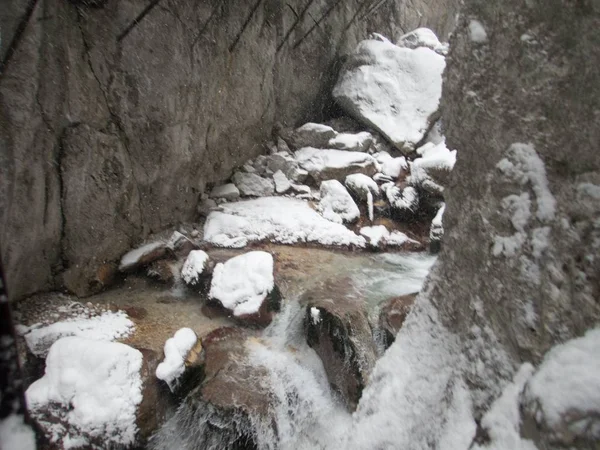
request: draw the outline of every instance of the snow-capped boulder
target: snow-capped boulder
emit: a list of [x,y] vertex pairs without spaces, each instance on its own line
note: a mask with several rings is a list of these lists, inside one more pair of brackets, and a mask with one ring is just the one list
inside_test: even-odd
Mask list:
[[142,383],[140,375],[143,359],[140,351],[121,343],[91,340],[78,337],[66,337],[55,342],[51,348],[46,359],[45,375],[30,386],[26,392],[27,402],[30,412],[47,435],[63,448],[98,448],[94,444],[118,448],[127,448],[135,443],[138,429],[136,422],[137,409],[142,400]]
[[357,133],[340,133],[329,141],[327,146],[328,148],[351,151],[366,152],[373,142],[373,136],[368,132],[361,132]]
[[429,238],[430,240],[430,251],[433,253],[438,253],[441,247],[441,240],[443,236],[444,232],[442,219],[445,209],[445,203],[442,203],[435,216],[431,223]]
[[370,247],[377,249],[384,249],[388,247],[402,247],[406,249],[417,250],[421,248],[421,244],[418,242],[410,238],[405,234],[394,229],[391,233],[384,225],[374,225],[376,226],[362,227],[359,231],[359,233],[366,238]]
[[267,325],[272,319],[273,313],[279,310],[280,306],[281,296],[274,282],[274,262],[271,254],[263,251],[253,251],[234,257],[223,263],[218,263],[214,268],[209,297],[212,301],[218,301],[221,305],[232,313],[234,317],[242,321],[256,324]]
[[130,272],[147,265],[165,256],[168,250],[167,245],[163,242],[152,242],[132,250],[125,254],[121,259],[119,269],[122,272]]
[[381,173],[387,176],[392,180],[398,179],[402,173],[406,173],[408,169],[409,165],[404,157],[398,157],[394,158],[387,152],[383,151],[373,155],[378,162],[381,166]]
[[399,47],[391,43],[373,40],[366,40],[361,42],[343,67],[333,93],[334,99],[348,114],[379,131],[401,151],[410,152],[414,150],[416,144],[423,139],[437,113],[441,96],[442,74],[445,67],[444,57],[427,48],[422,47],[413,49]]
[[336,179],[339,181],[343,181],[347,175],[354,173],[362,173],[369,176],[374,175],[377,171],[378,165],[375,159],[367,153],[328,149],[320,149],[309,147],[298,150],[295,154],[296,159],[302,168],[306,170],[313,179],[317,182],[330,179]]
[[238,199],[240,196],[240,192],[234,183],[229,183],[224,185],[214,187],[210,194],[210,198],[221,198],[230,201]]
[[[157,367],[155,373],[156,377],[164,382],[168,385],[171,392],[176,392],[180,386],[184,385],[186,380],[195,369],[197,369],[202,361],[201,354],[202,346],[195,332],[189,328],[180,328],[174,335],[165,342],[164,349],[164,360]],[[185,372],[188,372],[187,377]]]
[[425,47],[445,56],[448,50],[448,46],[441,43],[434,32],[428,28],[419,28],[402,35],[397,38],[396,43],[397,46],[411,49],[415,49],[421,47]]
[[332,128],[326,125],[309,122],[294,130],[292,137],[293,146],[297,149],[304,147],[326,148],[329,141],[337,135],[337,132]]
[[291,189],[291,183],[281,169],[273,174],[273,180],[275,184],[275,191],[279,194],[283,194]]
[[274,192],[273,182],[256,174],[248,173],[238,172],[233,175],[233,181],[237,187],[244,196],[249,196],[260,197],[272,195]]
[[353,174],[347,176],[345,180],[345,186],[361,200],[366,202],[367,204],[369,220],[373,221],[374,217],[374,211],[373,207],[374,203],[374,196],[379,195],[379,188],[376,182],[371,178],[363,174]]
[[208,267],[209,257],[207,253],[201,250],[193,250],[188,255],[183,265],[181,272],[181,277],[186,284],[194,286],[198,285],[205,279],[210,276],[208,273]]
[[419,148],[416,152],[422,156],[416,159],[410,163],[410,176],[407,180],[410,184],[434,196],[441,196],[449,180],[450,174],[456,162],[456,150],[450,151],[446,146],[444,140],[438,144],[428,143]]
[[360,210],[345,187],[337,180],[322,181],[320,187],[320,195],[321,197],[318,208],[322,215],[327,219],[337,223],[344,223],[353,222],[359,219],[360,215]]
[[418,212],[419,205],[419,197],[417,191],[414,187],[410,186],[403,189],[397,186],[393,185],[385,188],[385,193],[393,212],[402,217],[411,217]]
[[289,178],[288,179],[296,183],[304,183],[306,180],[308,176],[308,171],[305,170],[297,166],[294,166],[294,167],[287,171],[285,175]]

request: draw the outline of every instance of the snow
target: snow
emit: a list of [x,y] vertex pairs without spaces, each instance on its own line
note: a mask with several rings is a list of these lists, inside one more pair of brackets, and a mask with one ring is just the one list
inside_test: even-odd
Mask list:
[[418,242],[409,238],[406,234],[395,230],[390,233],[384,225],[375,225],[377,226],[363,227],[358,231],[368,239],[369,244],[375,247],[379,246],[381,243],[389,246],[400,246],[406,243],[413,243],[418,244]]
[[321,199],[319,205],[319,212],[327,219],[337,223],[353,222],[359,219],[360,212],[358,207],[344,186],[338,180],[330,180],[321,182],[320,189],[320,193]]
[[196,344],[198,339],[194,331],[189,328],[181,328],[175,333],[173,337],[168,339],[165,343],[164,348],[164,360],[157,366],[155,374],[157,378],[166,382],[173,393],[177,386],[178,380],[185,370],[185,363],[188,353]]
[[212,244],[225,247],[242,247],[253,241],[267,240],[278,243],[288,244],[312,242],[324,245],[365,247],[365,240],[341,224],[337,224],[325,219],[305,202],[297,199],[280,197],[268,197],[259,199],[222,205],[223,212],[213,212],[209,215],[205,224],[204,232],[205,240]]
[[31,427],[24,422],[24,416],[16,414],[12,414],[0,420],[0,448],[7,450],[35,450],[36,446],[35,435]]
[[209,259],[209,257],[207,253],[201,250],[192,250],[188,255],[184,264],[182,268],[181,273],[182,278],[186,284],[193,284],[198,283],[200,276],[203,272]]
[[76,336],[87,339],[102,341],[110,341],[126,337],[134,330],[134,324],[123,311],[114,312],[108,311],[98,316],[87,318],[75,318],[32,329],[24,336],[28,347],[31,352],[38,357],[42,357],[46,355],[50,347],[59,339],[69,336]]
[[329,148],[351,151],[364,152],[368,150],[373,141],[373,136],[368,132],[360,132],[358,133],[341,133],[329,140],[328,145]]
[[274,173],[273,178],[275,185],[275,191],[280,194],[287,192],[291,187],[291,183],[281,169]]
[[419,200],[417,192],[415,188],[411,186],[402,189],[397,186],[393,185],[385,189],[386,196],[391,206],[400,211],[406,211],[414,213],[418,210]]
[[488,39],[487,34],[483,25],[480,21],[474,19],[470,21],[468,26],[469,30],[469,37],[472,42],[479,43],[485,43]]
[[320,310],[316,307],[311,307],[310,309],[311,321],[312,323],[316,325],[316,324],[320,323],[321,319],[320,314]]
[[214,270],[209,297],[220,301],[224,307],[232,311],[234,316],[238,316],[257,313],[266,297],[274,289],[273,265],[273,258],[271,254],[261,251],[253,251],[230,259],[224,263],[217,264]]
[[318,149],[310,147],[306,147],[299,150],[295,153],[295,157],[302,168],[309,172],[311,176],[316,179],[321,179],[330,172],[343,172],[342,178],[349,174],[367,170],[375,174],[377,163],[373,157],[363,152],[354,152],[341,150],[325,149]]
[[416,49],[402,48],[391,43],[374,40],[361,41],[342,69],[332,95],[337,103],[350,115],[367,125],[375,128],[399,149],[412,150],[417,143],[423,139],[430,125],[430,118],[438,109],[441,96],[442,76],[445,66],[445,58],[428,48],[421,47]]
[[409,32],[399,37],[396,42],[396,46],[414,49],[420,47],[425,47],[438,52],[443,53],[448,49],[440,42],[435,34],[431,29],[422,27]]
[[580,414],[592,421],[595,415],[596,419],[600,413],[600,328],[588,330],[583,337],[573,339],[551,349],[545,356],[537,371],[527,383],[524,393],[524,402],[534,406],[537,411],[536,417],[537,423],[543,423],[550,427],[565,432],[562,428],[566,427],[574,436],[586,432],[579,427],[589,427],[587,432],[592,434],[595,439],[600,438],[600,429],[596,420],[596,427],[590,426],[593,422],[588,423],[584,420],[572,420]]
[[521,418],[520,417],[520,397],[526,383],[529,379],[534,369],[531,364],[525,363],[520,368],[515,375],[512,383],[509,383],[503,390],[501,396],[494,401],[490,408],[483,417],[480,425],[489,432],[490,442],[488,445],[475,445],[472,450],[505,450],[509,449],[520,450],[534,450],[537,448],[531,441],[521,438],[520,433]]
[[444,188],[437,183],[432,177],[430,171],[451,171],[456,163],[456,150],[451,151],[446,147],[445,140],[437,144],[427,143],[418,149],[416,152],[422,156],[414,160],[410,165],[410,170],[411,174],[408,180],[410,184],[417,186],[421,186],[437,192],[443,192]]
[[385,175],[389,177],[393,180],[397,179],[403,170],[408,170],[408,164],[405,158],[401,157],[394,158],[387,152],[383,151],[378,153],[374,156],[381,166],[381,172]]
[[363,174],[354,174],[346,176],[345,183],[346,187],[356,194],[361,200],[366,200],[368,208],[368,216],[370,221],[373,221],[374,217],[373,206],[373,196],[379,194],[379,188],[376,182],[371,178]]
[[229,200],[234,200],[240,197],[240,192],[236,186],[232,182],[224,185],[214,187],[210,194],[210,198],[223,198]]
[[252,173],[236,172],[233,177],[234,182],[237,187],[244,196],[254,196],[259,197],[271,195],[274,193],[273,181],[260,177],[259,175]]
[[129,269],[138,264],[139,261],[145,256],[157,250],[165,245],[163,242],[152,242],[130,251],[124,255],[121,259],[119,269],[120,271],[124,271]]
[[27,402],[34,417],[48,410],[68,422],[71,435],[78,433],[101,438],[108,444],[133,444],[137,430],[136,421],[136,410],[142,399],[142,382],[140,376],[140,370],[142,366],[142,355],[139,351],[121,343],[96,341],[79,337],[66,337],[55,342],[51,348],[46,359],[45,375],[30,386],[26,393]]
[[442,237],[444,232],[443,225],[443,215],[445,211],[446,204],[442,203],[431,223],[430,232],[430,240],[434,241],[435,240],[440,240]]

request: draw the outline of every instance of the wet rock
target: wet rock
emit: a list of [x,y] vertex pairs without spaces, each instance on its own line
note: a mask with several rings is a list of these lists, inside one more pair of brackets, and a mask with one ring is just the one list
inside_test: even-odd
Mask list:
[[373,176],[377,171],[378,166],[376,160],[371,156],[366,153],[327,149],[319,149],[308,147],[299,150],[294,154],[301,167],[306,170],[309,174],[317,183],[324,180],[335,179],[339,181],[344,181],[345,177],[354,173],[362,173],[369,176]]
[[[334,99],[347,113],[363,123],[380,131],[397,149],[407,153],[412,152],[425,135],[436,117],[441,95],[442,75],[445,65],[444,58],[428,48],[407,49],[399,47],[391,43],[374,40],[366,40],[361,42],[345,63],[333,92]],[[374,80],[374,83],[363,83],[366,78]]]
[[393,343],[398,332],[402,326],[415,301],[417,293],[412,294],[396,297],[390,299],[383,304],[380,311],[378,321],[378,325],[381,332],[386,350]]
[[304,147],[327,148],[329,140],[337,136],[337,132],[329,126],[315,123],[306,123],[294,131],[292,135],[292,141],[293,145],[297,150]]
[[363,298],[357,297],[352,287],[352,281],[347,278],[328,281],[304,293],[300,299],[301,303],[306,305],[305,325],[308,344],[315,350],[321,359],[333,390],[339,394],[350,411],[354,411],[376,361],[377,353]]
[[156,280],[171,286],[175,281],[176,277],[175,276],[176,269],[175,265],[171,262],[166,260],[159,260],[150,264],[147,270],[148,276]]
[[121,259],[119,267],[119,271],[124,272],[132,272],[166,256],[168,252],[167,245],[163,242],[151,242],[153,243],[146,244],[131,251],[125,254]]
[[[198,245],[191,239],[182,233],[175,231],[171,237],[169,241],[168,246],[174,253],[176,257],[180,258],[185,257],[193,250],[197,249]],[[190,234],[192,238],[197,239],[201,233],[198,230],[194,229]]]
[[249,173],[237,172],[233,177],[233,181],[240,191],[245,196],[250,196],[259,197],[272,195],[274,192],[273,182],[256,174]]
[[217,186],[211,190],[210,198],[222,198],[230,201],[238,199],[240,196],[240,192],[234,183],[224,184],[226,185]]

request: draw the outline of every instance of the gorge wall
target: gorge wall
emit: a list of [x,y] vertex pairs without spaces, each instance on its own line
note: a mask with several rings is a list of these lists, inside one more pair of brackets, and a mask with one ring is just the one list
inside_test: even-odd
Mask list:
[[32,0],[28,2],[8,0],[0,14],[2,72],[0,76],[0,239],[11,298],[19,298],[37,291],[64,286],[79,295],[87,295],[97,288],[93,280],[125,251],[151,233],[181,222],[194,220],[197,202],[207,183],[227,179],[234,167],[264,151],[261,144],[270,138],[276,121],[287,127],[329,116],[332,108],[330,94],[343,55],[374,30],[392,37],[422,25],[432,28],[443,38],[451,30],[459,1],[303,0],[205,1],[175,0]]
[[431,296],[447,326],[459,335],[470,361],[481,359],[482,364],[469,364],[469,383],[480,393],[478,408],[498,393],[499,379],[512,376],[512,369],[527,360],[537,365],[546,351],[554,345],[580,335],[600,321],[600,258],[600,160],[597,147],[600,136],[600,34],[600,7],[597,1],[566,2],[559,0],[510,0],[500,3],[481,0],[467,0],[452,41],[445,77],[442,109],[448,146],[460,150],[453,173],[444,218],[444,243]]

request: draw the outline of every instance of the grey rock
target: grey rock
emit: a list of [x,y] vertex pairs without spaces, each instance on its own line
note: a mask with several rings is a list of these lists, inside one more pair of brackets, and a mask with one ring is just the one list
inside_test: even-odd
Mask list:
[[375,159],[371,156],[365,153],[328,149],[319,149],[309,147],[298,150],[295,154],[296,159],[302,168],[308,172],[315,182],[333,179],[340,181],[344,181],[347,176],[354,173],[362,173],[372,177],[377,171],[378,165]]
[[285,140],[284,140],[280,137],[278,137],[277,140],[277,148],[278,152],[282,152],[291,153],[291,151],[288,145]]
[[278,194],[282,194],[290,190],[292,186],[290,182],[283,172],[280,170],[274,173],[273,178],[275,185],[275,190]]
[[213,188],[210,194],[210,198],[222,198],[228,200],[235,200],[240,197],[240,193],[237,187],[232,183],[228,183],[228,184],[217,186]]
[[212,199],[206,199],[208,200],[203,200],[198,206],[197,211],[200,215],[205,217],[214,209],[218,206],[216,201]]
[[243,196],[252,196],[259,197],[272,195],[274,192],[274,186],[272,181],[254,174],[249,173],[237,172],[233,177],[233,181]]
[[336,137],[338,133],[332,128],[326,125],[309,122],[296,129],[292,136],[294,148],[299,149],[304,147],[327,148],[330,140],[331,139]]

